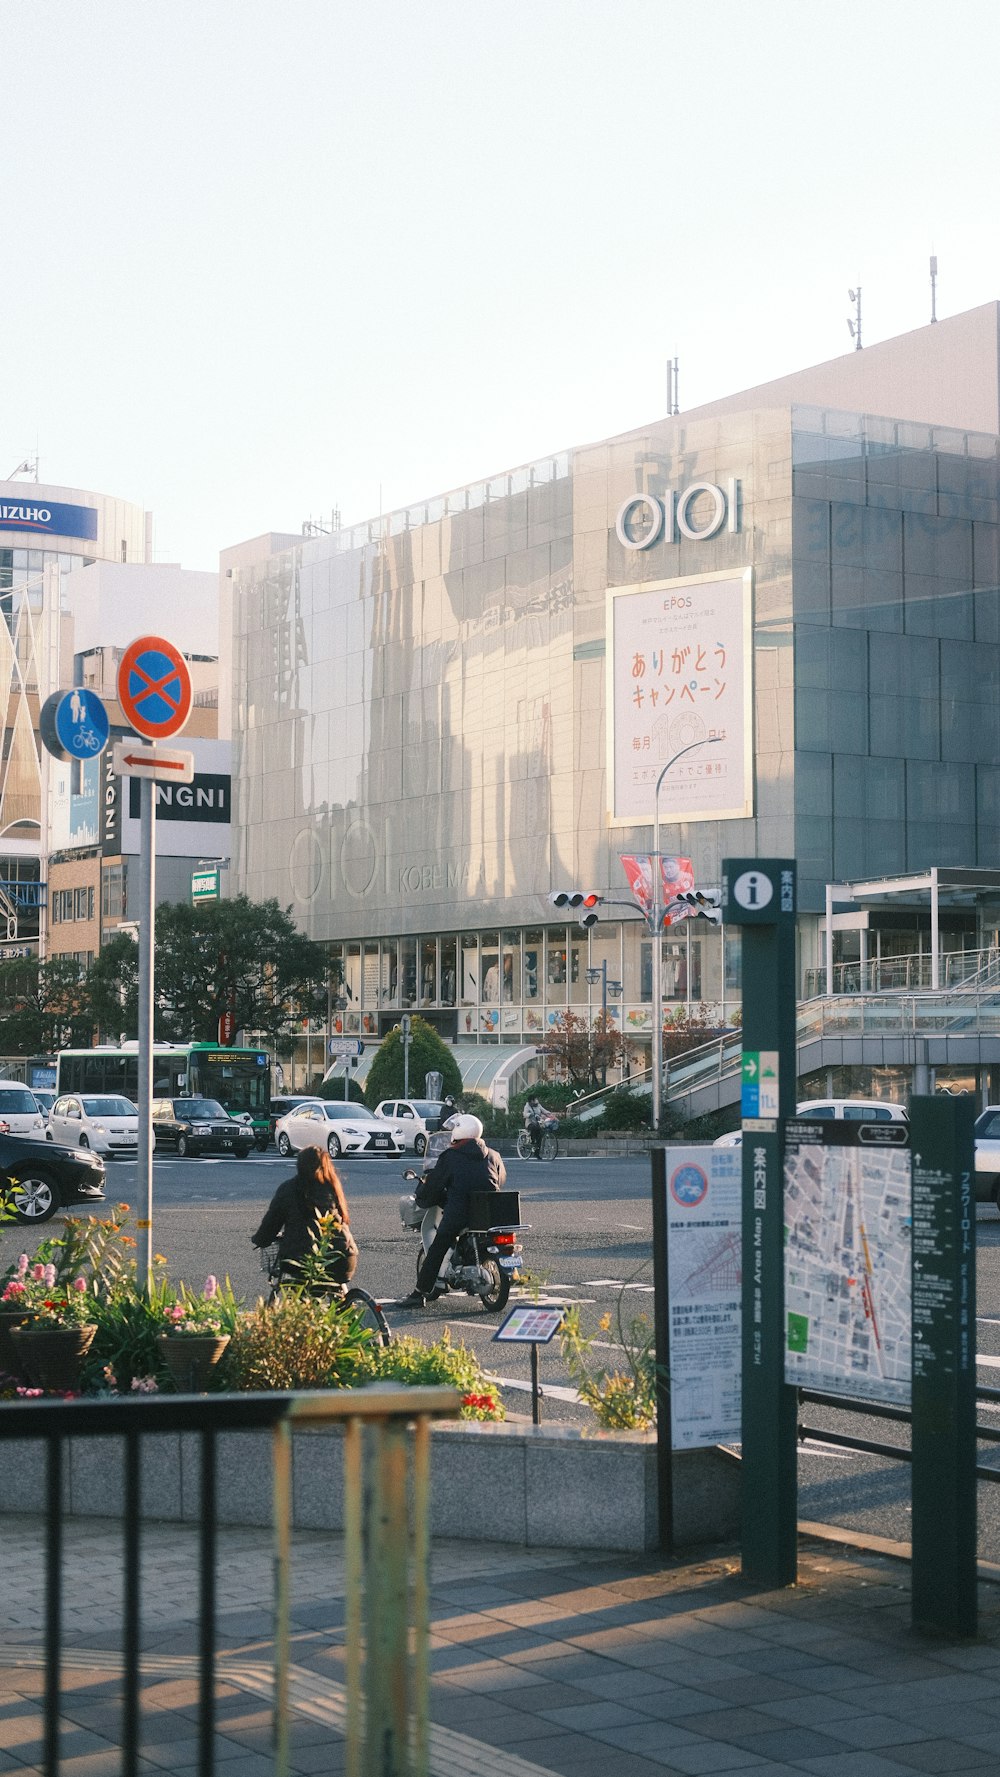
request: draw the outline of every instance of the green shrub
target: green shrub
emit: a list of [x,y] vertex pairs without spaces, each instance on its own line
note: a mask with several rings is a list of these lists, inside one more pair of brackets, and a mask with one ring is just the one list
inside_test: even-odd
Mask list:
[[272,1391],[359,1386],[369,1378],[370,1354],[375,1336],[364,1328],[353,1312],[287,1287],[273,1306],[260,1303],[254,1310],[239,1317],[220,1367],[220,1380],[226,1388],[242,1391]]
[[[450,1094],[457,1099],[462,1095],[463,1083],[453,1050],[444,1043],[430,1024],[416,1014],[412,1014],[408,1072],[410,1096],[423,1097],[425,1075],[431,1071],[440,1072],[443,1080],[442,1095]],[[387,1034],[376,1053],[367,1077],[364,1100],[372,1110],[383,1100],[397,1098],[404,1095],[404,1053],[400,1031],[396,1029]]]
[[[325,1100],[344,1101],[344,1078],[325,1079],[317,1088],[314,1096]],[[348,1077],[348,1095],[347,1102],[365,1104],[365,1092],[353,1073]]]
[[372,1380],[398,1382],[411,1387],[450,1386],[463,1393],[462,1419],[502,1420],[506,1414],[496,1386],[486,1380],[478,1358],[463,1345],[452,1346],[448,1330],[431,1346],[413,1337],[396,1338],[387,1346],[377,1346],[370,1355]]
[[635,1131],[651,1129],[651,1095],[638,1096],[629,1092],[615,1091],[607,1098],[602,1115],[597,1123],[590,1127],[608,1131]]

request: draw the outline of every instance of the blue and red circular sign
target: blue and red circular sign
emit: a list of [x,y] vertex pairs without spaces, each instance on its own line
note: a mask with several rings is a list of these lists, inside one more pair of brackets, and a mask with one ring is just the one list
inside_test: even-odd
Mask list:
[[127,649],[120,665],[117,680],[118,698],[126,719],[139,735],[154,741],[168,738],[183,729],[189,717],[192,700],[192,686],[187,662],[173,643],[156,636],[146,636],[133,641]]
[[676,1202],[683,1207],[697,1207],[705,1198],[708,1188],[708,1176],[701,1167],[692,1163],[684,1163],[677,1168],[670,1178],[670,1191]]

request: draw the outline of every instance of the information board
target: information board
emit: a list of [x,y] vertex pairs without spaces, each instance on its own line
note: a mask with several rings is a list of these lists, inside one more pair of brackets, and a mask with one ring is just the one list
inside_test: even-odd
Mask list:
[[908,1126],[903,1123],[797,1119],[787,1122],[785,1146],[785,1243],[786,1381],[795,1386],[908,1407],[911,1393],[911,1161]]
[[533,1305],[514,1308],[492,1337],[494,1342],[509,1342],[537,1344],[550,1342],[561,1326],[565,1316],[565,1306],[543,1307]]
[[670,1146],[666,1149],[668,1275],[670,1312],[669,1340],[672,1443],[673,1450],[700,1448],[741,1439],[741,1151],[738,1147]]

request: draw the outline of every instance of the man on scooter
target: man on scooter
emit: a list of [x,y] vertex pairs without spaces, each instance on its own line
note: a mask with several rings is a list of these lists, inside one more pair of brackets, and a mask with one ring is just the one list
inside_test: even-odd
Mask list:
[[452,1120],[450,1127],[451,1143],[421,1182],[428,1191],[435,1194],[432,1200],[443,1201],[443,1213],[436,1235],[419,1269],[415,1291],[397,1305],[403,1308],[423,1307],[433,1292],[441,1265],[460,1232],[468,1225],[473,1193],[500,1191],[506,1180],[506,1170],[501,1156],[483,1142],[483,1123],[473,1115],[461,1114]]

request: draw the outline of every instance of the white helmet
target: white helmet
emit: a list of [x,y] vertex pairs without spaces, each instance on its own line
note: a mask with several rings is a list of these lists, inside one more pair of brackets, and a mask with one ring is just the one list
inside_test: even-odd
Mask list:
[[472,1115],[463,1114],[452,1119],[449,1125],[452,1143],[477,1140],[483,1137],[484,1127],[480,1119]]

